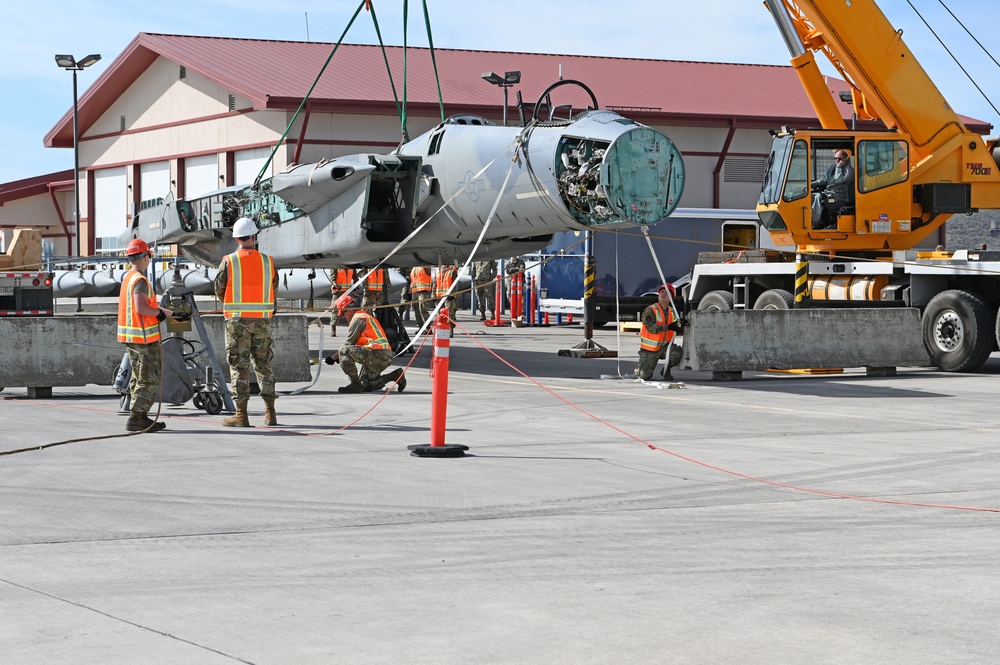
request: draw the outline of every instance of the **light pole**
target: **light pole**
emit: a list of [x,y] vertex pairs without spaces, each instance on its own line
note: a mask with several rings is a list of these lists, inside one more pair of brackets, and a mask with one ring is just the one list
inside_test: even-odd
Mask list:
[[503,88],[504,96],[503,121],[504,126],[508,126],[508,89],[513,85],[519,83],[521,75],[521,71],[508,71],[502,76],[491,71],[482,74],[481,77],[487,82]]
[[[73,75],[73,138],[74,160],[74,207],[75,253],[78,258],[82,256],[81,247],[80,213],[79,172],[79,145],[77,72],[98,62],[102,57],[98,54],[91,54],[78,61],[71,55],[57,55],[55,57],[57,65],[62,68],[71,71]],[[77,312],[83,311],[82,304],[82,297],[78,297]]]
[[79,179],[79,148],[77,72],[98,62],[102,57],[98,54],[91,54],[78,61],[71,55],[56,55],[55,60],[58,66],[72,72],[73,76],[73,137],[74,159],[74,213],[75,217],[74,224],[76,237],[75,242],[75,252],[77,257],[81,257],[80,208]]

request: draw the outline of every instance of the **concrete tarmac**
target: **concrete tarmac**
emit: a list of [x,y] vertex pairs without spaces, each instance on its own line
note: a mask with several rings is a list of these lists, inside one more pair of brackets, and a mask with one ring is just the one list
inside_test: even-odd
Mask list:
[[[260,397],[250,400],[252,429],[229,429],[190,403],[161,409],[168,429],[160,433],[78,442],[0,457],[0,656],[3,663],[505,664],[618,663],[984,664],[1000,658],[1000,551],[1000,457],[997,453],[997,355],[976,375],[903,368],[896,377],[867,377],[862,369],[820,376],[748,373],[741,382],[713,382],[709,374],[675,369],[676,389],[609,377],[630,373],[636,362],[637,334],[598,330],[595,341],[621,352],[620,360],[557,357],[584,338],[581,326],[487,329],[464,314],[452,345],[446,442],[471,447],[462,459],[411,457],[407,445],[430,443],[430,342],[414,357],[404,393],[340,395],[343,372],[327,365],[313,389],[277,400],[280,427],[264,427]],[[48,399],[28,399],[22,387],[0,392],[0,448],[7,450],[124,432],[116,394],[107,386],[59,389]],[[540,384],[520,376],[480,343]],[[310,344],[317,351],[321,330],[313,327]],[[306,384],[278,384],[287,392]]]

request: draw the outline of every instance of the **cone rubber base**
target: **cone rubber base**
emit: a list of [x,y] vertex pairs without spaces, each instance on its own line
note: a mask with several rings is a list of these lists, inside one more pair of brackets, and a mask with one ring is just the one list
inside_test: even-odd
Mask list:
[[459,457],[463,456],[470,447],[460,444],[447,444],[439,446],[435,446],[430,444],[417,444],[406,447],[411,451],[411,455],[422,457]]

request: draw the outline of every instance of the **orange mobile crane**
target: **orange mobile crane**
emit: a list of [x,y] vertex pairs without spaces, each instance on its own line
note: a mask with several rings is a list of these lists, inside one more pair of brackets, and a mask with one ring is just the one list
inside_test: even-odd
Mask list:
[[[970,250],[951,252],[917,250],[954,214],[1000,207],[999,138],[985,138],[969,130],[945,99],[873,0],[769,0],[769,8],[791,53],[792,61],[823,128],[772,131],[773,141],[756,213],[776,245],[796,247],[795,262],[782,263],[776,254],[745,252],[737,262],[723,263],[708,258],[696,265],[685,297],[689,307],[700,310],[838,308],[837,321],[851,321],[852,312],[868,326],[879,324],[873,309],[914,308],[920,313],[914,319],[931,364],[948,371],[970,371],[985,363],[1000,337],[1000,251]],[[848,128],[813,57],[821,51],[849,84],[856,117],[863,121],[881,121],[885,128],[857,130]],[[824,176],[832,172],[835,153],[854,168],[842,196],[828,198]]]

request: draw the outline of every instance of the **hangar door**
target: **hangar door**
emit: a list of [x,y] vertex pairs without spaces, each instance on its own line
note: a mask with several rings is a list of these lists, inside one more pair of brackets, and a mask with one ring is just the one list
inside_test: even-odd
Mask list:
[[[239,151],[235,152],[235,184],[240,185],[252,185],[270,155],[272,149],[266,147]],[[273,173],[273,162],[271,162],[261,178],[269,178]]]
[[183,198],[189,200],[197,198],[220,188],[221,184],[219,176],[218,158],[216,154],[185,158],[185,190]]
[[95,219],[92,226],[95,239],[95,247],[98,253],[119,249],[118,235],[128,226],[129,201],[125,167],[90,171],[94,178],[94,203]]
[[160,199],[165,199],[170,192],[170,171],[169,162],[161,162],[145,163],[140,165],[140,201],[148,202]]

